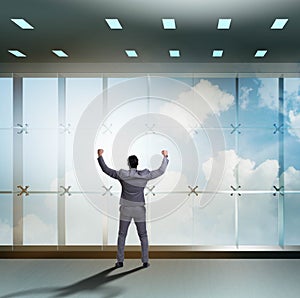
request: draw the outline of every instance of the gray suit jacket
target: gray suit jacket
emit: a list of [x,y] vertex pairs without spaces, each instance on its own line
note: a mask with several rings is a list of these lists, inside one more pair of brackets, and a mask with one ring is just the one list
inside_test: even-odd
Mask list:
[[146,169],[140,171],[134,168],[127,170],[122,169],[118,171],[110,168],[106,165],[102,156],[101,155],[98,159],[99,164],[103,172],[115,179],[119,180],[122,187],[122,191],[120,200],[120,204],[124,206],[143,206],[145,203],[144,193],[144,189],[147,184],[148,180],[154,179],[164,174],[168,164],[169,160],[165,157],[163,158],[161,166],[156,170],[151,171]]

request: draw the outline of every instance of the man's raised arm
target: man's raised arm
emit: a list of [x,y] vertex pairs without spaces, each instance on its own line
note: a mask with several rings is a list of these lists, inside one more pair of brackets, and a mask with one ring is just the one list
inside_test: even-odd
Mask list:
[[110,168],[106,165],[102,156],[104,152],[104,150],[102,149],[98,149],[97,154],[98,152],[98,162],[103,172],[111,177],[115,179],[117,179],[119,178],[118,174],[116,170]]
[[151,171],[147,174],[146,179],[150,179],[148,180],[154,179],[162,175],[163,175],[166,170],[169,161],[168,158],[168,151],[166,150],[162,150],[162,152],[161,152],[164,157],[163,158],[161,166],[156,170]]

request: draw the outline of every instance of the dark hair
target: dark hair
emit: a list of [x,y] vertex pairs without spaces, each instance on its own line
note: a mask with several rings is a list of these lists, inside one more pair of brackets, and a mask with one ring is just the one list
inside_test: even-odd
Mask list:
[[128,164],[130,167],[131,168],[137,168],[138,164],[138,158],[134,155],[132,155],[128,157]]

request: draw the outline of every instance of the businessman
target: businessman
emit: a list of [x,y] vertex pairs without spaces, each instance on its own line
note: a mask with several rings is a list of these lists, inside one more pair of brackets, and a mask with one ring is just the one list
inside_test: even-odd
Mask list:
[[150,265],[148,261],[148,239],[146,225],[146,212],[145,205],[144,190],[149,180],[154,179],[164,174],[168,164],[168,150],[162,150],[163,159],[160,167],[156,170],[151,171],[147,169],[141,170],[137,170],[138,162],[138,158],[134,155],[128,157],[128,162],[129,170],[122,169],[117,171],[108,167],[105,163],[102,154],[103,156],[104,149],[98,149],[98,161],[102,171],[111,177],[118,180],[121,183],[122,189],[120,201],[120,212],[119,225],[118,242],[117,261],[115,265],[118,268],[123,267],[125,242],[129,226],[132,219],[134,220],[141,244],[142,254],[142,259],[143,267],[149,267]]

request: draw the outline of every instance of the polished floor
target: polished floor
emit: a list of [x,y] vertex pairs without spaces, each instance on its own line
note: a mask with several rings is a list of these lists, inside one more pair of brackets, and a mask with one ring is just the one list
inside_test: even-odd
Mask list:
[[188,298],[192,297],[219,298],[269,298],[291,298],[300,297],[300,259],[265,259],[261,260],[251,259],[211,259],[207,260],[199,259],[153,259],[149,268],[141,268],[139,260],[133,259],[126,260],[124,268],[113,269],[114,260],[85,260],[80,259],[72,260],[45,259],[41,260],[11,260],[1,259],[0,264],[0,298],[17,297],[99,297],[107,298],[118,297],[127,298],[141,297]]

